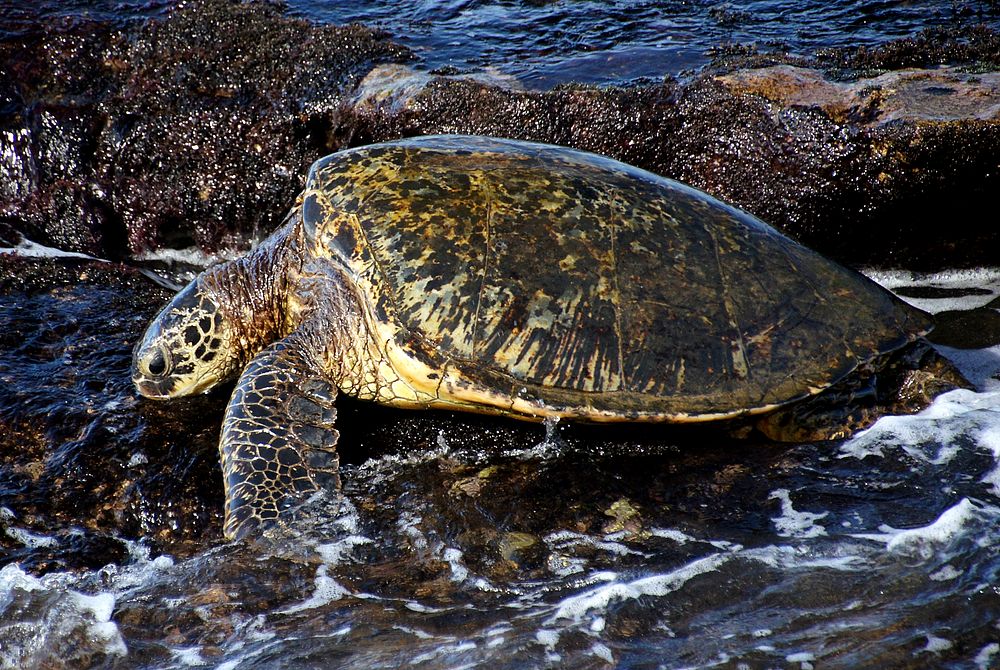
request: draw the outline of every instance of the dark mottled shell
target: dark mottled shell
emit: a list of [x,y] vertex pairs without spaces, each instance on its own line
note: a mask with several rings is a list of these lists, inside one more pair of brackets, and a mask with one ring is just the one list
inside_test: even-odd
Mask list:
[[812,394],[840,379],[862,362],[900,346],[927,328],[926,318],[859,274],[818,256],[750,215],[685,185],[603,157],[558,147],[481,137],[437,136],[376,145],[335,154],[318,162],[310,174],[302,213],[316,253],[345,264],[375,305],[376,318],[398,326],[397,344],[420,362],[500,395],[526,399],[547,407],[579,409],[578,413],[654,418],[707,418],[769,407]]

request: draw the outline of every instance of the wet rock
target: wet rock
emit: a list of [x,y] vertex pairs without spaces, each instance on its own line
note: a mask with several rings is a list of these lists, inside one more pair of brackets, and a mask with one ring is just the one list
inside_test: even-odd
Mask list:
[[159,246],[240,246],[274,228],[294,200],[309,163],[339,146],[331,135],[343,98],[374,63],[408,58],[408,52],[388,41],[382,33],[358,26],[323,27],[284,17],[272,4],[201,0],[181,4],[165,18],[128,28],[91,22],[0,45],[0,91],[4,104],[0,142],[0,212],[35,241],[114,259]]
[[532,534],[514,531],[506,533],[501,537],[498,546],[498,551],[503,559],[510,562],[517,568],[533,564],[539,564],[545,557],[544,546],[540,543],[539,538]]
[[893,292],[899,296],[926,299],[960,298],[971,296],[988,296],[993,295],[993,291],[986,288],[971,287],[953,288],[955,287],[926,286],[917,285],[913,286],[901,286],[892,288]]
[[954,67],[935,69],[893,71],[874,77],[845,82],[830,79],[817,69],[781,65],[759,69],[738,71],[717,78],[733,90],[762,96],[787,108],[819,109],[832,120],[843,123],[853,121],[865,126],[883,125],[902,120],[907,122],[1000,121],[1000,73],[994,72],[973,74]]
[[979,308],[967,310],[946,310],[935,315],[935,330],[928,336],[933,343],[961,349],[977,349],[995,346],[1000,343],[1000,305],[992,307],[988,305]]
[[167,408],[139,399],[132,387],[128,372],[132,345],[153,313],[170,293],[125,266],[82,260],[21,258],[0,254],[0,386],[0,501],[0,528],[0,564],[16,559],[38,571],[99,566],[123,556],[122,539],[144,539],[155,551],[171,550],[182,554],[195,542],[219,535],[221,480],[216,447],[221,402],[202,397]]
[[616,501],[604,512],[605,516],[611,517],[611,521],[604,524],[601,531],[605,533],[622,533],[631,538],[644,536],[644,532],[642,528],[642,514],[628,499],[621,499]]
[[995,71],[1000,69],[1000,33],[984,25],[971,25],[926,29],[911,37],[891,41],[876,47],[826,49],[817,54],[816,61],[826,69],[849,77],[864,76],[874,71],[899,70],[910,68],[926,68],[948,63],[961,64],[970,71]]

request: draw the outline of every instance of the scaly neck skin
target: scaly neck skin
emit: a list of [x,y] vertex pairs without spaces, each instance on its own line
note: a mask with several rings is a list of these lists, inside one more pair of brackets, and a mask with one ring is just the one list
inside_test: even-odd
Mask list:
[[233,329],[234,344],[244,365],[265,347],[288,334],[296,325],[289,322],[287,294],[290,274],[301,268],[301,250],[302,244],[300,218],[297,212],[289,222],[245,256],[209,269],[200,278],[202,290],[211,295]]

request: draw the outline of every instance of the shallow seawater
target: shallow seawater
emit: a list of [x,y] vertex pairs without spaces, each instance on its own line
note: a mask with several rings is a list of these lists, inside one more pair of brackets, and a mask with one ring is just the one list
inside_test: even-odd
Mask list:
[[[357,22],[386,29],[394,39],[414,50],[420,69],[465,72],[487,70],[516,78],[524,87],[542,89],[569,82],[605,85],[645,78],[659,79],[703,67],[719,49],[731,45],[751,45],[763,51],[776,51],[808,56],[823,48],[869,46],[914,35],[922,30],[984,24],[1000,29],[1000,6],[989,0],[933,0],[918,2],[899,0],[806,0],[413,0],[399,3],[386,0],[284,0],[289,14],[319,23],[339,24]],[[91,20],[127,21],[160,16],[178,0],[39,0],[28,3],[0,0],[0,36],[30,33],[46,23],[59,25]]]
[[[538,426],[473,417],[382,410],[346,403],[341,410],[345,495],[325,494],[309,504],[291,530],[236,544],[222,543],[211,521],[201,543],[171,550],[141,533],[122,533],[117,558],[72,569],[32,569],[25,557],[69,551],[80,532],[72,519],[47,529],[26,515],[12,491],[0,491],[0,523],[9,557],[0,568],[0,667],[272,668],[277,667],[463,668],[904,667],[997,667],[1000,659],[1000,346],[976,349],[944,348],[978,388],[947,393],[918,415],[885,418],[848,441],[784,446],[735,441],[707,430],[647,432],[622,428],[583,430],[555,423]],[[923,277],[876,273],[878,280],[934,311],[981,310],[1000,296],[1000,271],[978,271]],[[122,425],[123,441],[108,436],[110,461],[136,448],[155,463],[152,440],[142,428]],[[137,401],[120,385],[95,390],[85,385],[72,389],[82,404],[109,392],[131,408]],[[133,457],[129,468],[153,467]]]
[[720,45],[754,45],[763,51],[776,50],[806,56],[822,48],[868,46],[915,34],[923,29],[985,23],[1000,26],[1000,13],[995,3],[939,1],[928,2],[837,0],[833,1],[747,0],[500,0],[423,0],[401,3],[372,0],[339,3],[322,0],[288,0],[291,13],[320,22],[340,23],[352,21],[383,27],[404,44],[414,49],[426,67],[477,70],[488,67],[513,76],[528,88],[546,88],[565,82],[608,84],[643,78],[658,79],[705,65]]

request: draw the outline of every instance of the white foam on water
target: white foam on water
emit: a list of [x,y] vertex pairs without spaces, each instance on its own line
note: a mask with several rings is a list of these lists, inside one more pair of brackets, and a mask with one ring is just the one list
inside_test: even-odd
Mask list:
[[963,529],[975,516],[976,508],[968,498],[964,498],[954,506],[946,510],[933,522],[927,526],[903,530],[895,531],[887,542],[886,547],[889,551],[897,551],[930,545],[942,545],[951,541],[961,533]]
[[[324,516],[324,526],[325,536],[337,535],[337,540],[332,542],[322,542],[315,545],[315,550],[320,556],[325,564],[333,566],[340,564],[347,560],[356,548],[374,542],[371,538],[361,534],[361,521],[357,509],[349,500],[341,498],[337,500],[337,513],[334,517]],[[329,512],[330,506],[324,506],[325,492],[320,492],[315,501],[310,500],[310,504],[315,504]]]
[[[868,276],[890,290],[927,286],[958,290],[969,289],[985,289],[991,292],[985,295],[963,295],[939,298],[917,298],[901,295],[902,300],[933,314],[944,311],[976,309],[983,306],[1000,296],[1000,268],[980,268],[968,270],[950,270],[928,275],[920,275],[903,271],[865,271]],[[987,391],[1000,390],[1000,346],[976,350],[961,350],[935,344],[938,350],[956,365],[966,378],[980,390]]]
[[929,575],[929,579],[936,581],[949,581],[960,577],[962,573],[949,564],[944,566],[940,569]]
[[536,632],[535,638],[538,643],[550,650],[554,650],[555,646],[558,642],[560,637],[558,632],[550,629],[541,629]]
[[547,622],[551,624],[561,619],[569,619],[576,623],[580,622],[592,612],[597,616],[603,616],[610,604],[639,598],[643,596],[653,596],[662,597],[681,588],[692,578],[715,570],[724,563],[731,559],[732,555],[720,554],[711,554],[665,574],[645,577],[626,582],[618,581],[615,574],[611,573],[613,581],[566,598],[558,604],[556,610]]
[[960,452],[964,438],[981,446],[995,455],[1000,462],[1000,391],[979,392],[962,389],[939,395],[928,407],[916,414],[900,416],[891,415],[882,417],[869,428],[858,433],[840,446],[838,457],[862,460],[868,456],[883,457],[901,450],[916,462],[936,466],[946,465]]
[[803,670],[812,670],[813,666],[812,664],[815,660],[815,654],[808,652],[798,652],[786,655],[785,660],[790,663],[798,663]]
[[925,633],[927,641],[924,647],[916,652],[914,654],[928,653],[939,654],[950,649],[954,646],[952,641],[939,637],[929,633]]
[[552,550],[563,550],[576,546],[586,546],[620,556],[631,555],[643,556],[642,552],[632,549],[621,543],[577,532],[564,530],[551,533],[542,539]]
[[490,648],[497,647],[507,641],[507,634],[511,632],[514,628],[511,624],[505,621],[487,629],[485,634],[486,640],[486,646]]
[[584,572],[588,562],[582,558],[564,555],[554,552],[550,552],[546,560],[546,564],[549,571],[554,575],[558,577],[566,577]]
[[398,625],[400,624],[394,624],[392,628],[411,635],[423,640],[435,639],[436,636],[425,631],[408,626]]
[[190,667],[195,667],[208,665],[208,663],[200,654],[201,648],[196,646],[190,647],[175,647],[170,649],[172,655],[176,661],[182,665]]
[[69,258],[90,260],[104,262],[110,262],[87,254],[66,251],[34,242],[22,236],[20,242],[14,247],[0,247],[0,255],[8,255],[37,258]]
[[338,600],[350,594],[348,590],[328,575],[329,565],[323,564],[318,567],[314,582],[314,590],[310,597],[300,603],[278,610],[278,614],[292,614],[306,610],[321,607]]
[[165,248],[143,252],[134,256],[134,260],[144,262],[160,262],[168,264],[178,263],[205,268],[218,263],[236,258],[244,254],[236,249],[223,249],[216,253],[206,253],[195,246],[182,249],[173,249]]
[[412,657],[409,661],[409,665],[417,665],[443,657],[448,657],[477,649],[477,644],[471,641],[455,641],[448,644],[441,644],[431,650]]
[[615,664],[615,659],[610,649],[605,645],[596,641],[590,648],[590,654],[605,661],[610,664]]
[[772,519],[779,536],[806,539],[827,535],[825,528],[815,522],[828,516],[828,511],[819,514],[808,512],[798,511],[793,508],[789,492],[786,488],[773,491],[768,498],[779,500],[781,504],[781,515]]
[[335,565],[343,563],[350,555],[356,547],[373,543],[372,539],[365,536],[352,534],[342,538],[336,542],[330,543],[323,543],[316,546],[316,551],[322,558],[324,562],[331,565]]
[[127,464],[127,467],[134,467],[148,463],[148,457],[142,451],[133,453],[130,459]]
[[989,670],[996,667],[993,663],[993,658],[1000,653],[1000,643],[993,642],[986,645],[979,651],[974,659],[974,662],[978,670]]
[[912,554],[928,559],[937,551],[952,543],[964,533],[975,532],[973,528],[974,522],[984,516],[994,519],[1000,516],[1000,508],[974,503],[969,498],[962,498],[958,503],[942,512],[934,521],[925,526],[907,529],[896,529],[886,525],[879,526],[880,533],[867,533],[853,534],[852,537],[885,543],[887,551]]
[[412,452],[399,454],[389,454],[367,460],[357,466],[358,477],[370,481],[371,485],[375,485],[390,481],[398,474],[402,472],[409,472],[411,468],[420,464],[450,456],[453,452],[442,430],[436,438],[436,449],[416,450]]
[[989,485],[991,493],[996,496],[1000,497],[1000,425],[989,425],[980,430],[977,436],[977,441],[980,446],[991,453],[997,464],[993,469],[982,477],[981,482]]
[[965,310],[980,307],[988,303],[1000,293],[1000,268],[979,268],[964,270],[948,270],[931,274],[917,274],[906,271],[863,270],[864,274],[884,287],[892,291],[904,288],[921,287],[926,286],[950,289],[986,289],[991,291],[991,295],[968,295],[940,298],[915,298],[907,296],[899,296],[905,301],[925,311],[932,313],[948,310]]
[[396,521],[397,529],[401,534],[409,538],[414,549],[421,550],[427,549],[429,545],[428,539],[420,529],[419,525],[422,521],[422,517],[409,510],[403,510],[400,514]]
[[54,538],[34,533],[24,529],[12,526],[7,526],[4,529],[8,537],[28,548],[32,549],[58,546],[58,541]]
[[666,529],[652,528],[647,531],[653,536],[671,540],[681,545],[685,544],[689,542],[697,541],[695,538],[681,531],[674,529]]
[[955,365],[967,380],[978,390],[984,392],[993,392],[1000,391],[1000,345],[982,349],[960,349],[948,347],[941,345],[935,345],[939,352]]
[[335,518],[327,520],[327,529],[334,534],[344,534],[335,541],[316,544],[314,549],[322,559],[322,563],[317,567],[312,594],[302,602],[279,610],[279,614],[290,614],[321,607],[350,595],[355,595],[330,575],[330,568],[338,566],[347,560],[356,547],[373,543],[372,539],[360,534],[360,519],[356,509],[348,500],[339,501],[340,512]]
[[854,571],[865,568],[866,559],[861,556],[848,554],[829,556],[818,554],[805,546],[789,546],[769,545],[767,546],[740,550],[735,554],[741,558],[759,562],[772,568],[783,569],[821,568],[842,571]]
[[[89,595],[65,587],[71,576],[55,572],[40,578],[27,574],[17,564],[9,564],[0,569],[0,619],[6,611],[18,612],[20,620],[10,624],[0,624],[0,668],[41,667],[56,661],[71,663],[77,654],[103,653],[108,656],[126,656],[127,649],[118,627],[111,619],[115,603],[115,595],[105,592]],[[37,618],[29,621],[23,619],[24,614],[30,612]]]
[[451,573],[451,580],[457,583],[465,582],[469,576],[469,571],[462,561],[463,557],[463,553],[457,548],[446,548],[442,555],[443,560],[448,563]]

